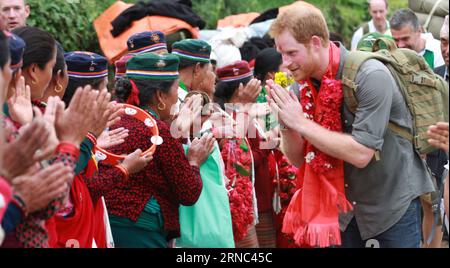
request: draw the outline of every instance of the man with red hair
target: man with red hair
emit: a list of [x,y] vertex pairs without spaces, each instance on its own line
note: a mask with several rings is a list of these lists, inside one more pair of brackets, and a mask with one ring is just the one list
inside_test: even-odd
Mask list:
[[291,200],[283,224],[283,232],[294,234],[296,244],[317,247],[340,245],[350,247],[378,246],[383,247],[419,247],[421,238],[420,225],[420,195],[434,190],[430,175],[425,165],[409,140],[397,135],[387,127],[390,121],[411,130],[413,122],[403,96],[392,75],[384,64],[376,60],[369,60],[363,63],[357,73],[354,83],[359,86],[355,94],[358,104],[356,112],[352,113],[344,103],[343,83],[350,82],[342,79],[343,66],[349,54],[342,44],[330,42],[328,28],[322,12],[310,4],[305,3],[301,6],[294,7],[279,16],[271,26],[270,33],[274,37],[278,51],[282,54],[283,62],[297,82],[303,85],[300,99],[268,80],[271,107],[278,115],[282,130],[282,150],[293,164],[300,167],[298,175],[298,190]]

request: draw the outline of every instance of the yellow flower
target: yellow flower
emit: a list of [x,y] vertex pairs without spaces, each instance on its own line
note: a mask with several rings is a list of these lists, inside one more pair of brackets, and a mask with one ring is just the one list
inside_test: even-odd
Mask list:
[[275,75],[275,77],[274,82],[284,88],[286,88],[293,84],[294,83],[294,79],[292,77],[288,77],[286,73],[282,72],[277,72]]

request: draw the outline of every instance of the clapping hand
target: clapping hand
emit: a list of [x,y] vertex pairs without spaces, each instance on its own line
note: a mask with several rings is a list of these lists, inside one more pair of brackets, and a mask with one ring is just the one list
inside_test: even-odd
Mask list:
[[184,136],[184,134],[189,133],[191,127],[195,120],[201,120],[201,114],[203,106],[202,105],[202,96],[198,94],[188,97],[182,105],[177,117],[174,122],[176,125],[176,129]]
[[61,142],[68,142],[76,146],[79,146],[92,126],[92,122],[96,119],[91,108],[96,106],[96,101],[99,94],[97,90],[92,90],[90,85],[83,88],[78,88],[73,97],[68,108],[66,110],[63,102],[59,102],[56,108],[55,119],[55,127],[58,137]]
[[8,105],[9,113],[12,119],[22,125],[29,123],[33,120],[33,113],[31,99],[31,91],[29,86],[25,84],[25,79],[18,71],[17,78],[14,82],[15,82],[14,88],[12,90],[12,96],[8,99],[7,103]]
[[276,84],[272,80],[268,80],[267,85],[269,93],[268,96],[268,101],[273,113],[278,116],[278,120],[281,124],[290,129],[295,129],[297,124],[301,124],[302,120],[307,120],[303,115],[303,110],[301,105],[296,95],[292,92],[288,92],[287,90]]
[[39,172],[30,172],[24,175],[18,177],[13,180],[13,192],[17,195],[25,202],[27,212],[30,213],[34,212],[46,207],[52,200],[60,197],[69,190],[69,186],[74,176],[73,172],[70,167],[65,166],[61,163],[56,163],[38,171]]
[[49,139],[50,134],[49,129],[41,114],[40,109],[34,108],[36,116],[32,122],[19,130],[19,135],[13,142],[6,144],[2,144],[0,151],[0,170],[2,170],[4,176],[9,179],[12,179],[24,173],[37,162],[43,160],[42,155],[40,156],[35,153],[39,150],[43,150]]
[[129,133],[128,129],[122,127],[112,130],[104,130],[101,135],[97,138],[97,146],[103,149],[107,149],[123,143],[125,140],[129,135],[128,133]]
[[449,151],[449,123],[445,122],[440,122],[435,125],[430,126],[427,133],[430,139],[428,141],[431,145],[435,147],[443,150],[447,152]]
[[237,100],[235,100],[236,103],[240,103],[244,104],[249,103],[254,103],[256,100],[262,89],[261,85],[261,81],[258,80],[258,79],[252,78],[244,87],[242,83],[239,86],[237,96]]

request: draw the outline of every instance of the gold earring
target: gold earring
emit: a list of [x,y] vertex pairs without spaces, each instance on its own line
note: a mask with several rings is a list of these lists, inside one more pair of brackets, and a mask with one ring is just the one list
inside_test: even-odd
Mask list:
[[58,86],[55,86],[54,90],[56,93],[60,93],[63,89],[63,86],[59,84],[56,85]]
[[38,84],[37,83],[34,79],[30,82],[34,85]]
[[[167,109],[166,108],[166,104],[162,102],[158,103],[158,104],[157,108],[162,111],[163,110]],[[163,106],[161,109],[160,105],[163,104]]]

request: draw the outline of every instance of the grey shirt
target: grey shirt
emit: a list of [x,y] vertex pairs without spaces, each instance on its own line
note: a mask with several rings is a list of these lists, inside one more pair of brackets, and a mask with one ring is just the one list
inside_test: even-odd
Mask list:
[[[344,132],[349,133],[359,143],[380,152],[380,161],[373,159],[365,168],[360,169],[345,162],[345,188],[347,197],[354,207],[352,212],[340,215],[341,230],[344,231],[354,216],[359,228],[362,239],[369,239],[387,230],[400,220],[413,200],[423,194],[434,191],[430,173],[425,163],[409,141],[394,133],[387,127],[389,121],[411,130],[413,126],[412,117],[402,95],[394,79],[385,65],[376,60],[369,60],[361,66],[355,81],[358,86],[355,96],[358,101],[358,107],[354,116],[344,104],[342,112]],[[341,45],[341,58],[345,59],[348,53]],[[344,60],[342,59],[338,78],[341,79]]]

